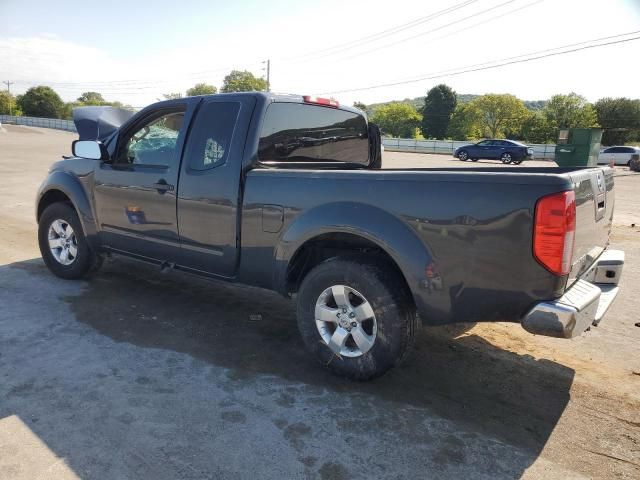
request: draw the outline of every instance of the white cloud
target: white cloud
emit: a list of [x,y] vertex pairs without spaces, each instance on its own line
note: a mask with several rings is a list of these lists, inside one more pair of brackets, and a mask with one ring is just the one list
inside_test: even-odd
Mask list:
[[35,85],[44,84],[57,85],[61,94],[66,100],[70,100],[75,94],[75,88],[69,83],[63,82],[74,82],[74,78],[83,81],[90,82],[103,81],[106,73],[115,66],[115,62],[108,59],[104,53],[96,49],[61,40],[54,35],[42,35],[37,37],[21,38],[0,38],[0,62],[4,71],[10,73],[9,77],[5,79],[16,83],[13,91],[20,93]]
[[[260,60],[272,58],[272,85],[275,92],[315,94],[387,83],[587,40],[637,30],[638,12],[614,1],[605,8],[597,0],[568,0],[564,2],[517,0],[506,10],[502,7],[481,16],[481,11],[504,4],[504,0],[487,0],[396,34],[386,35],[373,41],[357,42],[359,38],[383,31],[459,2],[450,0],[434,4],[420,0],[408,0],[398,3],[392,14],[385,14],[385,7],[363,8],[365,2],[342,2],[328,0],[334,10],[340,2],[340,19],[321,15],[311,21],[306,7],[274,13],[274,8],[261,10],[265,17],[239,22],[242,6],[230,7],[226,15],[204,23],[190,18],[180,29],[154,32],[132,30],[127,38],[131,45],[105,45],[103,49],[85,46],[50,34],[19,38],[0,38],[0,63],[5,80],[20,82],[13,89],[19,93],[34,84],[50,84],[68,101],[88,90],[100,91],[107,99],[143,106],[170,92],[181,92],[201,81],[220,86],[224,76],[233,68],[247,69],[258,75],[262,75]],[[634,59],[640,54],[640,40],[497,69],[382,88],[336,94],[343,104],[359,100],[366,103],[420,96],[437,83],[447,83],[460,93],[513,93],[524,99],[544,99],[553,94],[575,91],[594,101],[603,96],[637,96],[637,82],[632,72]],[[356,40],[355,44],[333,55],[313,53]]]
[[58,92],[65,101],[73,101],[84,91],[99,91],[108,100],[118,100],[137,107],[156,101],[163,93],[182,92],[196,83],[203,81],[220,85],[223,77],[232,68],[247,68],[260,75],[259,61],[248,64],[232,60],[234,51],[230,50],[227,62],[220,60],[212,64],[205,60],[210,57],[209,44],[158,50],[129,60],[115,59],[102,50],[63,40],[54,35],[43,34],[36,37],[18,38],[0,38],[0,64],[9,75],[5,80],[15,82],[11,92],[20,93],[35,85],[48,85]]

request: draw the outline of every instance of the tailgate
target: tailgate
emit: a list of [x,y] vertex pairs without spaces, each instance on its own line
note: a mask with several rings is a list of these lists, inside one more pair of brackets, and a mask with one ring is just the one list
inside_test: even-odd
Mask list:
[[573,172],[569,175],[573,182],[576,200],[576,228],[572,264],[567,284],[567,288],[583,275],[608,245],[612,222],[614,203],[614,186],[613,169],[608,167],[590,168]]

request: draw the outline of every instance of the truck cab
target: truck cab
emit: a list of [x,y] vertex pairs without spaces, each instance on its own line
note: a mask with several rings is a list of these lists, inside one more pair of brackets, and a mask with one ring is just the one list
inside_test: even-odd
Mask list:
[[[238,269],[240,229],[241,176],[257,162],[256,153],[261,157],[261,165],[268,166],[285,161],[322,163],[326,166],[350,164],[365,167],[369,161],[366,119],[356,109],[328,108],[302,101],[297,97],[256,94],[225,94],[206,97],[194,97],[158,103],[140,112],[104,142],[110,160],[95,165],[93,172],[93,208],[98,229],[98,243],[116,251],[221,277],[234,278]],[[246,138],[257,140],[257,144],[246,144]],[[250,134],[250,130],[261,131],[260,135]],[[265,114],[252,114],[256,110]]]

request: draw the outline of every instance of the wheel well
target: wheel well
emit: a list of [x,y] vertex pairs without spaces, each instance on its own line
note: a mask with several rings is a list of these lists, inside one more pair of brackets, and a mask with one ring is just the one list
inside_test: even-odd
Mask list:
[[42,214],[47,207],[52,204],[62,202],[72,204],[70,198],[64,193],[62,191],[53,189],[46,192],[40,200],[37,210],[37,220],[39,220]]
[[364,257],[368,257],[379,263],[383,263],[396,272],[410,298],[413,298],[405,278],[397,264],[389,254],[372,241],[357,235],[345,233],[332,233],[318,236],[309,240],[299,248],[289,263],[287,270],[286,281],[287,293],[293,293],[297,292],[302,281],[308,272],[317,265],[326,260],[334,257],[358,254]]

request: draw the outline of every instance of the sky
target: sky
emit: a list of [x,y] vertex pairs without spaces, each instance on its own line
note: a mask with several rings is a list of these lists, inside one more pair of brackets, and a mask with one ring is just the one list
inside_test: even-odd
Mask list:
[[164,93],[181,92],[201,81],[221,87],[224,76],[232,69],[249,70],[257,76],[265,76],[264,61],[270,59],[273,92],[329,95],[344,103],[371,103],[423,96],[433,86],[444,82],[460,93],[510,93],[527,100],[546,99],[557,93],[577,92],[591,101],[607,96],[640,97],[640,39],[488,69],[451,75],[458,72],[592,45],[591,40],[614,36],[597,44],[640,37],[640,0],[327,0],[312,2],[303,0],[235,1],[176,0],[88,2],[84,0],[0,0],[0,81],[12,81],[11,92],[22,93],[34,85],[50,85],[67,101],[75,100],[83,91],[99,91],[106,99],[140,107],[161,99]]

